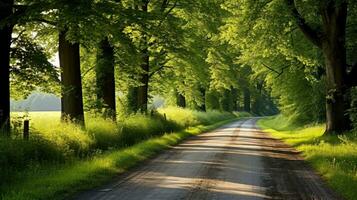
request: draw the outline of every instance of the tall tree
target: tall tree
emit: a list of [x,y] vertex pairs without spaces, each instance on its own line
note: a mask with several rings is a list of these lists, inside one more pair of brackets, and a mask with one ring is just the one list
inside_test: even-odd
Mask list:
[[[148,100],[149,94],[148,96],[149,88],[149,80],[150,60],[150,56],[148,47],[147,36],[143,37],[144,42],[144,46],[142,50],[141,49],[142,57],[142,62],[140,66],[141,67],[140,80],[140,85],[137,90],[138,94],[137,99],[138,109],[142,112],[147,112],[148,104]],[[143,10],[147,10],[147,4],[143,6]]]
[[100,42],[98,51],[97,56],[96,70],[97,98],[99,100],[100,108],[104,110],[104,117],[106,117],[116,120],[116,107],[115,84],[115,76],[114,61],[115,63],[114,56],[114,47],[109,43],[108,37]]
[[66,31],[61,31],[59,35],[59,58],[61,70],[62,96],[62,117],[66,118],[67,117],[75,122],[80,124],[84,124],[83,98],[82,93],[82,87],[80,65],[80,47],[79,43],[72,43],[66,39]]
[[296,5],[295,0],[286,0],[288,6],[299,28],[309,41],[322,50],[325,59],[327,96],[326,101],[326,132],[331,133],[335,132],[340,133],[351,128],[347,111],[349,107],[347,92],[350,87],[347,82],[348,78],[347,72],[346,53],[346,29],[348,0],[332,0],[320,2],[321,28],[314,28],[310,26],[302,15],[298,10]]
[[13,25],[8,23],[3,22],[13,14],[13,10],[14,2],[13,0],[1,0],[0,3],[0,92],[1,96],[0,101],[0,128],[4,130],[5,133],[9,133],[10,127],[10,53],[11,37],[12,33]]

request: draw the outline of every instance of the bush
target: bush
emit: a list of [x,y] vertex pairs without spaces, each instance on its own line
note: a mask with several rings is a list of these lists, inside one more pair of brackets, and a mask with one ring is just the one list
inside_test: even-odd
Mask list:
[[121,131],[120,140],[123,146],[130,146],[143,140],[147,139],[151,137],[160,136],[164,134],[164,133],[168,133],[179,130],[182,128],[168,119],[168,121],[161,117],[157,115],[151,118],[140,114],[136,114],[129,117],[122,123],[122,127]]
[[95,142],[93,146],[94,149],[97,149],[106,150],[112,147],[116,147],[120,143],[120,139],[119,137],[121,130],[121,128],[114,122],[112,120],[104,119],[103,118],[90,116],[86,118],[86,129],[91,136]]
[[160,113],[167,116],[167,119],[172,121],[178,124],[183,127],[195,126],[201,124],[205,125],[215,123],[213,122],[221,121],[229,119],[236,117],[234,114],[226,112],[222,112],[211,110],[212,111],[203,112],[186,109],[175,107],[167,107],[165,108],[161,108],[157,111]]

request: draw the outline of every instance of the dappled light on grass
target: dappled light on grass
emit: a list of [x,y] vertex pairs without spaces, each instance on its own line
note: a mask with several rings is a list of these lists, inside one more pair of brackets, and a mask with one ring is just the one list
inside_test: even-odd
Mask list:
[[195,126],[200,124],[205,125],[211,124],[217,121],[224,119],[229,119],[233,117],[238,117],[249,116],[251,115],[246,115],[239,113],[234,114],[227,112],[222,112],[211,110],[213,111],[203,112],[187,109],[185,109],[177,107],[165,107],[167,108],[162,108],[158,109],[158,112],[162,114],[167,116],[167,119],[171,120],[183,127]]

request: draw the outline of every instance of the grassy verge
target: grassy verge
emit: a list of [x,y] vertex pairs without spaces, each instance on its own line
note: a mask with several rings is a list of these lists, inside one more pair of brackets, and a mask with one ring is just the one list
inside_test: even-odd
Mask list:
[[262,119],[258,123],[263,130],[272,134],[272,136],[283,140],[301,151],[306,160],[311,163],[314,168],[326,179],[330,186],[347,199],[357,199],[357,133],[350,132],[342,136],[329,136],[323,135],[325,126],[323,125],[318,125],[307,127],[300,127],[289,124],[283,117],[280,116],[274,117]]
[[[92,187],[100,184],[117,174],[121,173],[128,169],[149,158],[172,145],[176,144],[189,136],[196,135],[202,132],[216,128],[226,123],[237,119],[231,115],[225,114],[215,120],[219,123],[210,122],[211,125],[196,125],[183,130],[165,134],[158,133],[148,134],[147,137],[143,137],[133,145],[120,149],[116,148],[110,148],[105,151],[98,149],[98,153],[91,153],[90,156],[82,157],[78,155],[66,160],[62,163],[57,161],[54,163],[48,163],[34,162],[32,165],[30,160],[26,164],[26,168],[19,171],[13,170],[7,172],[12,173],[10,182],[7,184],[2,184],[0,199],[22,200],[45,199],[64,199],[75,192],[82,189]],[[121,138],[120,133],[115,132],[116,128],[114,125],[107,128],[107,124],[103,122],[105,125],[95,128],[87,127],[86,133],[81,133],[85,130],[77,129],[74,130],[79,134],[66,140],[73,141],[81,140],[85,145],[88,140],[79,137],[83,137],[91,139],[90,144],[96,144],[101,139],[104,143],[113,137],[116,138]],[[149,119],[142,119],[143,123],[136,120],[132,121],[127,121],[128,125],[120,125],[128,128],[125,131],[125,135],[134,136],[141,136],[138,134],[145,134],[152,126]],[[60,139],[53,139],[54,135],[50,134],[49,138],[62,145],[62,143],[71,145],[71,142]],[[37,140],[29,143],[22,143],[31,147],[40,145]],[[160,131],[165,129],[157,129],[156,126],[165,126],[165,124],[157,123],[154,130]],[[68,132],[76,127],[72,127],[72,129],[64,129]],[[68,147],[75,149],[76,145]],[[23,152],[28,152],[26,148]],[[93,134],[87,135],[87,132]],[[123,131],[123,127],[119,130]],[[36,150],[44,148],[40,147]],[[49,143],[45,142],[46,146]],[[105,148],[108,145],[104,144]],[[53,152],[48,154],[53,155]],[[1,174],[6,174],[6,171]],[[203,119],[199,117],[196,119]],[[21,157],[24,155],[17,155]]]

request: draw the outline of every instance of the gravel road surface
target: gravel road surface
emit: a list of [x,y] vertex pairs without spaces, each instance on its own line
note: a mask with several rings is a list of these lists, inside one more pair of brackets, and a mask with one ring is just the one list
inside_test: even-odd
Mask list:
[[297,151],[278,140],[272,138],[267,134],[260,131],[255,124],[257,119],[253,118],[235,122],[208,133],[193,137],[163,153],[151,160],[144,163],[144,165],[117,177],[111,183],[89,191],[85,191],[73,198],[79,200],[156,200],[184,200],[195,199],[199,200],[210,199],[229,200],[234,199],[251,200],[274,199],[304,199],[325,200],[340,199],[309,166],[302,158]]

